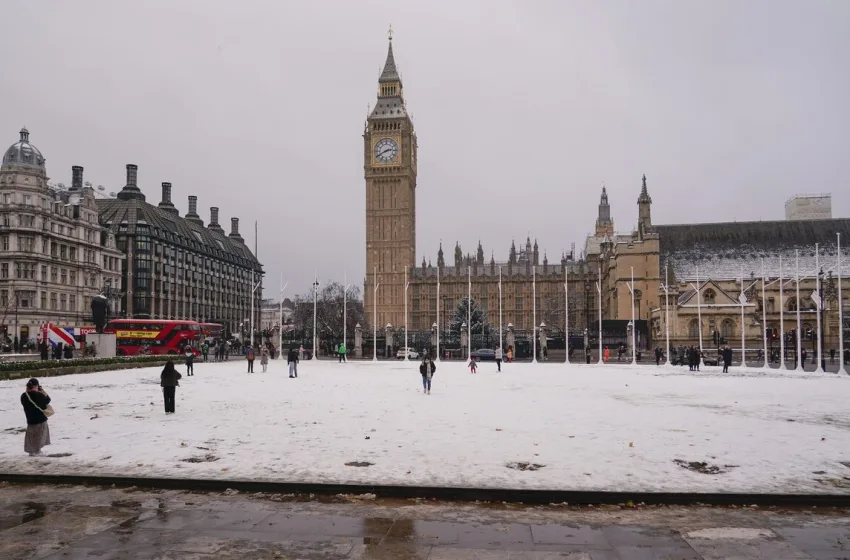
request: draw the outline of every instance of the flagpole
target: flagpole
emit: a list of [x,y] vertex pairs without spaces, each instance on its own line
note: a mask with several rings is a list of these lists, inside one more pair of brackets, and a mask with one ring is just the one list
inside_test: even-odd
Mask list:
[[377,267],[373,267],[373,282],[374,286],[373,297],[373,362],[377,362],[377,325],[378,321],[377,312],[377,294],[379,285],[377,281]]
[[636,358],[636,331],[635,308],[634,278],[634,267],[631,267],[631,282],[629,287],[631,295],[631,312],[632,334],[632,360],[631,365],[637,365]]
[[821,290],[819,256],[819,244],[815,243],[816,253],[816,257],[815,278],[816,282],[815,299],[816,307],[817,340],[816,365],[816,372],[823,374],[825,373],[824,366],[825,361],[822,353],[823,349],[823,337],[821,315],[823,304],[823,300]]
[[405,354],[404,359],[405,362],[409,361],[408,354],[409,354],[408,347],[408,290],[409,286],[408,275],[408,270],[406,265],[405,268],[405,276],[404,299],[405,297],[404,306],[404,330],[405,334],[404,341],[404,350]]
[[565,363],[569,364],[569,324],[568,281],[568,270],[569,269],[565,268],[565,280],[564,284],[565,290],[565,357]]
[[533,276],[533,316],[532,327],[533,349],[533,358],[532,363],[537,363],[537,336],[536,313],[536,266],[532,266]]
[[671,366],[670,357],[670,348],[669,315],[669,260],[668,262],[668,266],[665,266],[665,327],[666,349],[666,365]]
[[744,293],[744,274],[743,267],[741,267],[741,290],[739,298],[739,301],[741,305],[741,318],[742,358],[741,367],[745,369],[746,365],[745,360],[746,356],[745,341],[745,318],[744,316],[746,297]]
[[762,300],[763,318],[762,325],[764,348],[763,352],[764,354],[764,360],[763,369],[766,370],[770,369],[769,363],[768,352],[767,324],[766,315],[766,301],[765,292],[766,288],[765,283],[765,269],[764,260],[763,257],[761,261],[762,269]]
[[436,351],[437,355],[436,357],[437,361],[441,362],[440,343],[441,328],[440,317],[440,309],[441,305],[440,294],[440,264],[438,261],[437,276],[437,316],[436,318],[437,330]]
[[786,358],[785,351],[785,339],[784,316],[784,299],[783,290],[784,292],[783,265],[782,257],[780,254],[779,259],[779,296],[780,318],[780,365],[779,369],[785,371],[787,367],[785,362]]
[[349,289],[349,285],[347,282],[347,271],[344,271],[344,297],[343,320],[343,344],[345,347],[345,352],[348,353],[347,336],[347,290]]
[[472,328],[471,317],[471,307],[472,303],[471,298],[471,266],[468,266],[468,295],[467,310],[468,318],[467,325],[468,335],[467,358],[471,359],[472,343],[472,339],[471,332]]
[[701,310],[701,296],[699,276],[699,271],[697,266],[696,273],[696,280],[697,278],[696,287],[697,302],[698,320],[698,334],[699,350],[700,354],[699,359],[699,364],[704,367],[703,356],[703,344],[702,333]]
[[601,267],[601,263],[598,268],[598,280],[596,284],[598,295],[598,351],[599,351],[597,364],[604,365],[603,354],[602,322],[602,292],[601,288],[602,284]]
[[503,337],[502,339],[503,332],[502,327],[503,318],[502,299],[502,268],[503,267],[499,266],[499,341],[498,346],[502,353],[504,359]]
[[844,362],[844,342],[843,306],[842,283],[842,271],[840,233],[837,233],[837,265],[838,287],[838,303],[839,325],[839,362],[838,373],[847,373]]
[[796,316],[797,320],[796,337],[796,347],[797,359],[795,371],[799,372],[803,372],[804,370],[802,363],[801,325],[800,298],[799,258],[799,250],[795,250],[796,297]]

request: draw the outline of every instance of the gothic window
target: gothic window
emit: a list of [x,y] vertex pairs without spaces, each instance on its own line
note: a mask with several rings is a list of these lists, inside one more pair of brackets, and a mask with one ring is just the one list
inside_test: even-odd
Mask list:
[[689,338],[694,339],[699,339],[699,328],[697,319],[692,319],[689,324],[688,327]]
[[727,318],[721,322],[721,335],[728,340],[734,336],[735,329],[735,325],[732,320]]
[[787,310],[790,311],[796,311],[797,309],[797,301],[795,297],[790,297],[788,300],[787,306]]
[[710,288],[703,292],[703,302],[706,304],[715,304],[716,295],[715,291]]

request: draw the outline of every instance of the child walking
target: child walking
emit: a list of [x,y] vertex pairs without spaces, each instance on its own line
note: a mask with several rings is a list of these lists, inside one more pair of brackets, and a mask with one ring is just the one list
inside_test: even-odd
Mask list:
[[475,357],[473,356],[470,361],[469,366],[471,375],[477,373],[477,363]]

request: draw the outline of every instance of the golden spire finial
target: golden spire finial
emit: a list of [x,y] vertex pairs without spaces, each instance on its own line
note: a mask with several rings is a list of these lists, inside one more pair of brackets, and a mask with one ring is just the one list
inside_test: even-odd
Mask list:
[[392,41],[393,35],[392,25],[390,23],[388,31],[388,37],[389,41]]

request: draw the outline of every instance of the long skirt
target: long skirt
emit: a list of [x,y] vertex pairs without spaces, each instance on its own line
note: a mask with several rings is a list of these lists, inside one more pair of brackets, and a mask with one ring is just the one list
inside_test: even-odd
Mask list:
[[25,438],[25,452],[30,453],[39,453],[43,447],[51,444],[48,423],[47,421],[44,422],[39,424],[29,425],[27,427]]

